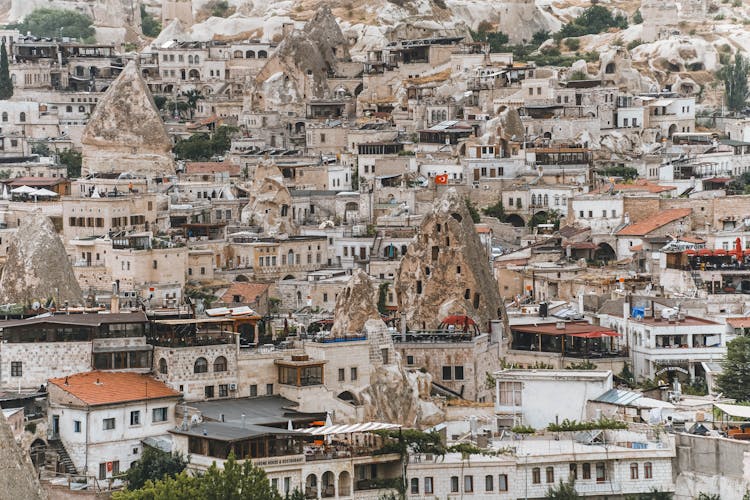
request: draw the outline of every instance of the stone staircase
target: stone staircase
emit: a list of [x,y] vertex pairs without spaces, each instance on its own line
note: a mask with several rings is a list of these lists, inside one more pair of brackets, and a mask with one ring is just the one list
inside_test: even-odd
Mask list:
[[[77,474],[77,470],[64,445],[60,439],[51,440],[48,443],[48,451],[56,453],[57,459],[56,465],[50,464],[59,471],[73,475]],[[60,471],[60,467],[62,467],[63,471]],[[49,458],[46,463],[49,464]]]

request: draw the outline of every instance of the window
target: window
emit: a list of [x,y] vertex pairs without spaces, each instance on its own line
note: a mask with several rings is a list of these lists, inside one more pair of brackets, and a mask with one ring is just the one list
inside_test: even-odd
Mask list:
[[199,373],[207,373],[208,371],[208,366],[207,361],[204,357],[200,357],[195,361],[194,368],[194,373],[198,374]]
[[103,430],[111,430],[115,429],[115,418],[107,418],[103,419]]
[[508,479],[506,474],[500,474],[498,477],[498,491],[507,491],[508,489]]
[[226,384],[221,384],[217,387],[219,387],[219,397],[228,397],[228,385]]
[[157,269],[158,265],[158,264],[157,260],[153,260],[153,261],[152,265],[153,269]]
[[76,433],[80,433],[81,431],[81,421],[79,420],[74,420],[73,424],[74,432]]
[[410,490],[412,494],[418,494],[419,492],[419,478],[412,478],[410,482]]
[[499,401],[500,405],[511,406],[522,406],[522,389],[523,385],[522,382],[499,382]]
[[258,389],[256,384],[252,384],[250,387],[250,397],[257,397],[258,393]]
[[152,422],[156,423],[159,422],[163,422],[167,421],[167,407],[161,407],[159,408],[154,408],[152,411]]
[[460,491],[459,490],[459,480],[458,476],[451,476],[451,492],[455,493]]
[[550,466],[546,468],[546,482],[549,483],[554,483],[554,468]]
[[414,356],[412,355],[407,355],[406,357],[407,365],[413,365],[414,363]]
[[429,494],[433,493],[433,478],[431,477],[425,477],[424,480],[424,493],[429,493]]
[[532,469],[532,483],[535,484],[540,484],[541,482],[540,468],[536,467]]
[[464,476],[464,492],[469,493],[469,492],[473,492],[473,476],[471,475],[468,475]]
[[11,376],[14,377],[21,377],[22,375],[22,362],[20,361],[15,361],[11,362]]
[[591,467],[589,463],[584,463],[582,466],[582,479],[586,480],[587,479],[591,479]]
[[328,295],[327,293],[323,293],[323,302],[328,302]]
[[[99,463],[99,479],[102,480],[106,479],[109,475],[110,478],[119,474],[119,461],[114,461],[112,462]],[[110,470],[108,470],[108,464],[110,464]]]
[[345,370],[344,368],[340,368],[338,371],[338,380],[340,381],[344,381],[345,379]]
[[21,112],[19,116],[19,121],[21,122],[25,122],[26,120],[26,114],[25,112]]
[[358,376],[358,371],[357,367],[351,367],[350,370],[350,379],[353,381],[357,380]]
[[266,384],[266,395],[274,395],[273,384]]
[[464,378],[464,367],[462,366],[455,366],[454,369],[454,379],[457,380],[463,380]]
[[160,358],[158,364],[159,368],[159,372],[162,374],[166,374],[168,373],[168,369],[167,362],[165,358]]
[[140,412],[141,411],[137,410],[135,411],[131,411],[130,414],[130,425],[132,426],[136,426],[140,425]]
[[571,463],[569,466],[569,478],[570,480],[574,480],[578,479],[577,467],[577,463]]
[[606,480],[606,472],[605,465],[603,462],[600,462],[596,463],[596,480],[598,483],[601,482],[605,482]]
[[227,360],[224,356],[220,356],[215,359],[214,364],[214,372],[223,372],[227,371]]
[[486,475],[485,478],[485,491],[490,492],[494,490],[494,479],[492,475]]
[[445,380],[452,380],[452,367],[450,366],[443,366],[442,369],[442,379]]
[[652,479],[653,477],[652,464],[651,462],[645,462],[644,465],[644,478],[647,479]]
[[212,386],[205,386],[204,390],[205,398],[214,398],[215,395],[214,386],[210,385]]
[[630,464],[630,478],[633,479],[638,479],[639,477],[639,470],[638,463],[635,463],[635,462]]
[[3,112],[2,115],[2,120],[3,122],[7,122],[8,120],[8,114],[7,112]]

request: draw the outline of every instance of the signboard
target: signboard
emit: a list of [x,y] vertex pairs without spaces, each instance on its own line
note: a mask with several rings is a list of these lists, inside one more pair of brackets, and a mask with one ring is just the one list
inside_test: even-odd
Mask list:
[[276,466],[295,465],[304,464],[306,460],[304,455],[291,455],[287,456],[272,457],[260,459],[253,459],[252,461],[253,465],[260,467]]
[[654,374],[659,375],[660,375],[666,372],[671,372],[675,371],[680,372],[684,374],[689,375],[689,373],[687,369],[681,367],[673,366],[669,366],[663,368],[659,370]]

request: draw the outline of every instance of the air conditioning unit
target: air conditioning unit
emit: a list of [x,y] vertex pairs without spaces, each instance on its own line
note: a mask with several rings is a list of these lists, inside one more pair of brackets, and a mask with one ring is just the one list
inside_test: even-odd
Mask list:
[[237,389],[237,385],[238,384],[233,383],[229,384],[229,390],[234,391],[238,390]]

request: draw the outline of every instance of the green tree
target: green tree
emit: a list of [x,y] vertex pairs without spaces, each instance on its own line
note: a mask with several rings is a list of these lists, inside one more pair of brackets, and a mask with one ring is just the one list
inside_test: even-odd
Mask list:
[[125,475],[128,485],[128,489],[133,490],[140,489],[144,487],[147,481],[157,481],[162,479],[166,476],[174,478],[186,468],[187,460],[180,454],[172,454],[150,447],[144,447],[143,453],[138,461],[129,468]]
[[255,466],[249,461],[237,462],[231,453],[221,470],[214,462],[204,475],[196,476],[189,476],[184,471],[173,477],[168,476],[156,481],[148,480],[142,488],[135,490],[129,490],[113,493],[113,500],[228,500],[232,499],[255,500],[282,500],[281,496],[271,485],[264,471],[260,468]]
[[632,19],[632,23],[635,24],[642,24],[643,22],[643,18],[640,9],[637,9],[633,15]]
[[11,98],[13,94],[13,83],[9,73],[9,65],[5,41],[0,46],[0,100],[6,100]]
[[49,146],[44,142],[34,142],[31,147],[31,153],[36,154],[42,156],[49,156],[51,152]]
[[201,93],[201,92],[197,90],[192,89],[181,93],[186,98],[188,107],[189,108],[191,117],[197,108],[197,101],[205,98]]
[[480,222],[480,215],[477,209],[475,204],[466,196],[465,201],[466,207],[470,215],[472,220],[475,224]]
[[748,74],[750,73],[748,63],[738,52],[735,56],[735,61],[733,65],[725,66],[717,75],[723,80],[725,89],[725,102],[729,110],[736,113],[741,111],[745,108],[748,95]]
[[145,5],[141,4],[140,8],[141,20],[141,26],[143,34],[149,37],[153,38],[158,36],[161,31],[162,27],[161,23],[152,15],[147,11]]
[[488,216],[497,218],[501,222],[505,222],[506,218],[506,215],[502,199],[501,199],[493,205],[487,207],[483,209],[483,213]]
[[727,343],[727,353],[722,365],[722,372],[717,378],[717,387],[726,397],[735,399],[739,401],[750,401],[750,337],[740,336]]
[[582,12],[582,14],[573,20],[554,35],[555,40],[559,41],[565,38],[584,36],[583,35],[600,33],[606,31],[610,28],[618,28],[623,29],[627,28],[627,19],[622,15],[612,15],[611,11],[605,7],[600,5],[593,5]]
[[46,8],[37,8],[24,18],[23,22],[8,26],[19,30],[23,33],[30,32],[33,36],[54,38],[64,36],[75,38],[84,41],[92,41],[95,33],[92,19],[88,16],[79,12],[71,10]]
[[632,180],[638,178],[638,171],[636,168],[623,166],[611,166],[605,168],[601,170],[601,174],[605,177],[615,177],[622,178],[627,181]]
[[70,179],[75,179],[80,177],[82,165],[82,155],[80,152],[68,149],[65,149],[63,152],[59,153],[59,162],[67,167],[67,177]]
[[557,485],[549,487],[545,496],[546,499],[561,500],[577,500],[582,498],[576,490],[573,481],[564,482],[561,480]]

